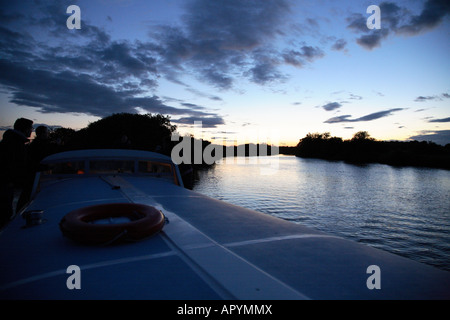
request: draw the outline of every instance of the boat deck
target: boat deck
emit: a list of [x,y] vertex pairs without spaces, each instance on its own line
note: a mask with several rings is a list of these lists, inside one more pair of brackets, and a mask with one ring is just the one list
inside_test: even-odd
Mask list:
[[[162,299],[166,300],[219,299],[284,299],[450,299],[450,273],[389,253],[338,237],[319,232],[293,223],[207,197],[162,180],[149,184],[149,177],[116,175],[99,177],[89,176],[73,179],[62,179],[43,189],[27,210],[44,210],[45,224],[24,228],[25,220],[18,217],[0,234],[0,299]],[[73,210],[95,204],[132,202],[150,205],[162,211],[168,221],[160,233],[138,242],[104,246],[90,246],[78,244],[63,236],[58,225],[63,216]],[[78,265],[81,271],[81,289],[68,290],[66,284],[69,275],[66,271],[69,265]],[[366,268],[376,264],[381,270],[381,289],[368,289],[366,282],[369,276]]]

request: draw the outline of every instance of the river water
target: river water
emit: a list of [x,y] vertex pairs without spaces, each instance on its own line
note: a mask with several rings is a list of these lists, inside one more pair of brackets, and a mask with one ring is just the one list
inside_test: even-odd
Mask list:
[[279,155],[271,157],[251,158],[240,157],[224,159],[211,168],[200,172],[193,190],[211,197],[268,214],[322,231],[359,242],[446,270],[450,270],[450,171],[435,169],[404,167],[395,167],[378,164],[370,164],[361,166],[344,163]]

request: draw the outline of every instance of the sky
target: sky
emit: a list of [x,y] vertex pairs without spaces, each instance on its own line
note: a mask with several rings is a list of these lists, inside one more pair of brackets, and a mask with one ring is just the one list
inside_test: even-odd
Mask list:
[[[218,143],[270,143],[282,146],[295,146],[307,133],[327,133],[349,140],[357,131],[368,131],[373,138],[380,140],[408,140],[431,141],[444,145],[450,142],[450,2],[443,0],[376,1],[286,0],[114,0],[0,1],[0,134],[13,125],[15,119],[22,117],[33,119],[35,126],[44,124],[51,128],[66,127],[78,130],[104,117],[121,112],[162,114],[169,116],[181,135],[188,134]],[[372,28],[375,11],[366,11],[373,4],[380,9],[380,29]],[[79,20],[66,8],[75,4],[80,10]],[[68,28],[72,26],[79,21],[81,28]]]

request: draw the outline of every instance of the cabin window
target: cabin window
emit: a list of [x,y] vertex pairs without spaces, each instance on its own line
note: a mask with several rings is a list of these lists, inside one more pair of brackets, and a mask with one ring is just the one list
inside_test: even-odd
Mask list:
[[42,171],[43,176],[44,175],[49,175],[72,174],[84,174],[85,172],[85,165],[84,161],[66,161],[68,162],[63,162],[50,164],[46,165],[45,166]]
[[128,173],[134,173],[135,170],[134,165],[134,161],[118,160],[94,160],[90,161],[89,168],[89,174],[107,174]]
[[171,181],[175,178],[174,177],[171,164],[166,163],[162,163],[150,161],[139,161],[138,164],[138,169],[139,173],[149,174],[150,175],[155,176],[159,178],[166,178]]
[[172,172],[170,164],[160,163],[149,161],[139,161],[138,166],[140,174],[141,173],[151,173],[172,174]]

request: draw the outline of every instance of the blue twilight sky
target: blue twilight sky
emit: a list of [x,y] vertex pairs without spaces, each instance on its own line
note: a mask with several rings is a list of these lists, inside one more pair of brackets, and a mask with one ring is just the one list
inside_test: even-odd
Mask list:
[[[327,132],[345,139],[363,129],[379,140],[428,140],[443,144],[450,143],[450,2],[443,0],[376,1],[288,0],[130,0],[0,1],[0,131],[9,128],[17,117],[28,117],[36,123],[80,129],[102,117],[121,112],[158,113],[169,115],[181,134],[191,133],[198,137],[227,143],[266,142],[282,145],[294,145],[309,132]],[[66,23],[71,14],[66,12],[68,6],[75,4],[81,9],[81,29],[68,29]],[[365,23],[372,14],[365,12],[370,5],[378,5],[381,11],[381,29],[369,29]],[[202,127],[193,124],[202,120]]]

